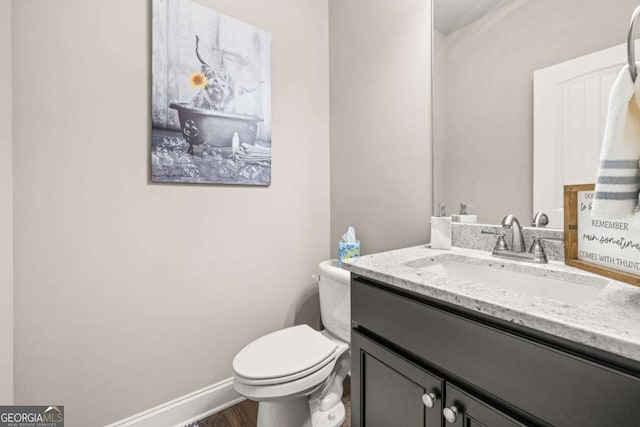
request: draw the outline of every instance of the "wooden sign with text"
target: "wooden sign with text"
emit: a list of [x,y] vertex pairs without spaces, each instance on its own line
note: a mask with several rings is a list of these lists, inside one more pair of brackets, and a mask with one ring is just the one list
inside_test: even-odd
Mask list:
[[591,211],[595,190],[594,184],[564,186],[564,222],[565,264],[640,287],[640,230],[630,228],[628,222],[619,220],[600,220],[591,218]]

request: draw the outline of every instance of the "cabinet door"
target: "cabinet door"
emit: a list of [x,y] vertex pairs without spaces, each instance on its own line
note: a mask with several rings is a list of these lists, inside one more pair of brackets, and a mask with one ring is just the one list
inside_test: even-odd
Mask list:
[[443,410],[443,414],[445,419],[445,426],[460,427],[509,427],[520,426],[524,427],[525,425],[505,414],[499,410],[447,382],[445,392],[446,393],[445,406]]
[[391,426],[414,427],[442,427],[442,397],[443,383],[442,379],[428,372],[386,348],[362,335],[357,330],[352,330],[352,427],[387,427]]

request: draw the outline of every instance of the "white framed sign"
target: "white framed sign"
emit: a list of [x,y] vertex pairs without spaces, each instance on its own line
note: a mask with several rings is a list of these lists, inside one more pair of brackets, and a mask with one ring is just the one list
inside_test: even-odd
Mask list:
[[565,263],[572,266],[583,269],[621,281],[640,286],[640,229],[634,229],[628,221],[620,220],[603,220],[591,218],[591,211],[595,193],[593,184],[565,186]]

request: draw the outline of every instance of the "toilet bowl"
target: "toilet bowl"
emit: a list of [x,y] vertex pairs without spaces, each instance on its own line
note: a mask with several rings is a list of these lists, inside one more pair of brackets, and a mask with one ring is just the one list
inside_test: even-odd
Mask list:
[[339,427],[345,420],[345,409],[342,400],[342,384],[350,368],[349,336],[350,320],[350,277],[348,272],[338,267],[334,259],[320,264],[319,285],[321,316],[326,329],[319,332],[304,324],[276,331],[255,340],[240,351],[233,360],[234,386],[237,392],[249,399],[259,402],[258,417],[258,427]]

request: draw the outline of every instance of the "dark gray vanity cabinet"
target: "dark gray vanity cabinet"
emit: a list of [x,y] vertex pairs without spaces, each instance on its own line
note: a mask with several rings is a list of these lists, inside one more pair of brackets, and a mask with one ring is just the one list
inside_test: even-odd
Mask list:
[[[489,427],[523,426],[640,427],[640,364],[597,350],[584,347],[522,327],[361,277],[352,274],[352,421],[354,427],[398,426],[405,427],[432,425],[440,426]],[[436,400],[430,405],[429,393],[434,393]]]

